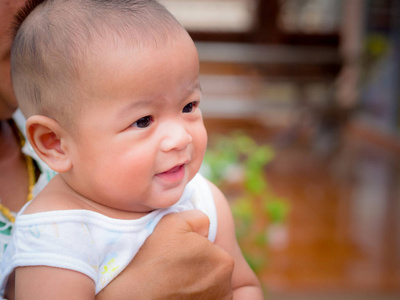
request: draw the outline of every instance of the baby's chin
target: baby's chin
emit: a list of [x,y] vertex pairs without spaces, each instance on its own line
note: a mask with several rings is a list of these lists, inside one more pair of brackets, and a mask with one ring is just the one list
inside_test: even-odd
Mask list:
[[174,205],[180,201],[184,193],[184,189],[180,190],[182,191],[167,192],[162,194],[163,199],[158,199],[156,202],[156,208],[154,209],[162,209],[170,207]]

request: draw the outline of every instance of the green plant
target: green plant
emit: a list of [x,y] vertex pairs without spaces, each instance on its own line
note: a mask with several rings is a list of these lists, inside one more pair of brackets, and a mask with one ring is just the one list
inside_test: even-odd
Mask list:
[[220,187],[229,200],[236,225],[236,234],[244,255],[255,272],[259,273],[267,264],[266,250],[268,243],[268,228],[272,225],[285,223],[289,210],[287,202],[274,194],[268,184],[265,174],[265,167],[274,159],[274,152],[271,146],[264,144],[260,145],[251,137],[242,132],[235,132],[226,136],[217,135],[210,138],[210,144],[206,153],[202,171],[204,175]]

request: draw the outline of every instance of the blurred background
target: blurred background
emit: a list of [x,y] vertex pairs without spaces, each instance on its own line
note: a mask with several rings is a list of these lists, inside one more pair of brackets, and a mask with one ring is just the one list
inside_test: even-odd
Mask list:
[[369,299],[373,300],[400,299],[400,0],[161,0],[187,29],[195,41],[200,56],[203,97],[202,110],[209,137],[209,150],[203,172],[221,186],[231,204],[238,228],[238,237],[244,252],[263,284],[267,299],[279,300],[296,299]]

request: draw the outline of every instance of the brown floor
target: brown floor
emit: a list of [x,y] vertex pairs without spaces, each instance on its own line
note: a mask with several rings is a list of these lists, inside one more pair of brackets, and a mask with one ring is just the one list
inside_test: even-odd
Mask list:
[[226,121],[206,119],[205,123],[210,135],[216,132],[228,132],[237,128],[243,129],[261,141],[273,144],[277,150],[276,157],[269,165],[266,171],[267,178],[275,193],[290,202],[291,209],[284,233],[284,239],[277,242],[272,241],[265,251],[269,264],[259,277],[266,288],[268,299],[276,300],[331,299],[361,299],[370,300],[400,299],[400,153],[395,149],[379,144],[351,131],[347,130],[339,136],[329,139],[327,135],[314,133],[280,134],[247,120],[236,120]]

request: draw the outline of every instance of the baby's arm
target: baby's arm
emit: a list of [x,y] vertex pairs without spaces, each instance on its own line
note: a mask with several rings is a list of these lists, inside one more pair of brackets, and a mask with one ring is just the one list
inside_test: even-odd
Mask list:
[[15,299],[23,300],[27,299],[32,300],[41,299],[39,300],[54,299],[61,300],[65,299],[72,300],[78,300],[95,299],[95,291],[94,282],[87,276],[81,273],[75,271],[53,267],[39,266],[28,267],[21,267],[17,268],[15,277],[16,283],[15,290],[16,292]]
[[216,244],[231,254],[234,260],[234,269],[232,277],[233,299],[250,299],[255,300],[260,299],[264,299],[262,290],[259,282],[256,276],[246,261],[242,253],[235,236],[235,228],[233,219],[229,205],[225,197],[219,189],[215,185],[210,182],[210,186],[213,194],[216,206],[218,219],[218,230],[215,242]]

